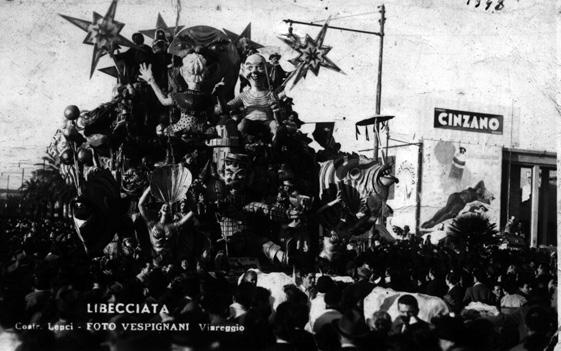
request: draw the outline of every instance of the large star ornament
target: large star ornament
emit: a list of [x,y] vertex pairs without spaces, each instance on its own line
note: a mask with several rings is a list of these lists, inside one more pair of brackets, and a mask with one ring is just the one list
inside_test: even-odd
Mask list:
[[292,33],[278,37],[283,41],[300,54],[298,56],[288,61],[297,67],[286,79],[284,84],[294,77],[293,85],[296,85],[301,79],[306,77],[309,70],[316,76],[319,74],[320,67],[324,67],[338,72],[345,73],[326,56],[333,47],[323,45],[328,25],[328,20],[322,27],[314,41],[307,33],[304,40]]
[[84,20],[60,14],[59,15],[71,23],[75,25],[87,33],[83,43],[94,46],[90,74],[90,79],[93,74],[100,58],[107,54],[112,55],[113,51],[121,45],[129,47],[134,47],[133,43],[119,34],[125,24],[114,20],[117,4],[117,0],[113,0],[104,17],[93,11],[93,19],[91,22]]
[[234,45],[238,46],[238,43],[244,38],[247,40],[249,45],[256,49],[258,49],[264,47],[264,46],[251,40],[251,23],[249,23],[242,32],[241,34],[237,34],[228,30],[224,28],[223,29],[223,30]]
[[157,19],[156,26],[154,29],[146,30],[140,30],[139,32],[146,36],[147,36],[153,40],[155,36],[155,32],[159,29],[161,29],[165,31],[165,32],[173,37],[176,33],[179,33],[184,26],[170,27],[168,27],[168,26],[162,17],[160,13],[158,13],[158,17]]

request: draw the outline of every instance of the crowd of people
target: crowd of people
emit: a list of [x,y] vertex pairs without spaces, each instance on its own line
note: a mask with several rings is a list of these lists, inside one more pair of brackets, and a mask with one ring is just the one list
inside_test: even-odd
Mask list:
[[[17,350],[365,350],[543,350],[555,344],[556,272],[555,257],[549,253],[532,250],[501,250],[492,246],[472,255],[459,255],[442,245],[436,246],[413,237],[392,243],[377,239],[365,251],[349,248],[345,270],[352,280],[317,273],[320,267],[297,268],[293,274],[293,283],[282,287],[287,299],[277,305],[272,300],[271,289],[258,284],[262,273],[249,269],[241,278],[229,270],[210,271],[203,262],[155,265],[140,254],[138,246],[125,239],[107,247],[103,256],[93,259],[88,258],[70,222],[60,220],[9,219],[3,221],[1,231],[0,310],[1,326],[0,345],[18,345]],[[190,323],[190,331],[149,330],[142,332],[121,329],[97,331],[85,327],[88,322],[145,322],[149,325],[172,323]],[[386,308],[364,316],[364,300],[377,287],[401,292],[397,301],[398,316],[392,319]],[[167,308],[149,313],[117,313],[97,314],[88,312],[87,304],[120,303],[163,306]],[[418,314],[423,302],[415,292],[440,298],[447,303],[449,314],[423,321]],[[41,325],[40,329],[26,330],[26,326]],[[73,325],[73,331],[55,327]]]

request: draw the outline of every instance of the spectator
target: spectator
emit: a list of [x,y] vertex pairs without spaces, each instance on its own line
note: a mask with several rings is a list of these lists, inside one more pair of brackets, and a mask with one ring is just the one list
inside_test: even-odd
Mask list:
[[361,314],[357,311],[353,309],[345,312],[340,319],[334,320],[333,323],[339,337],[340,345],[340,350],[353,351],[366,349],[361,346],[367,338],[369,334],[368,328]]
[[439,340],[439,344],[442,351],[448,351],[461,349],[466,332],[464,327],[463,322],[460,318],[456,318],[445,316],[444,317],[438,318],[434,321],[435,328],[436,334]]
[[399,297],[398,302],[398,309],[399,315],[393,323],[392,328],[392,334],[401,334],[409,332],[414,330],[428,328],[430,324],[418,317],[419,309],[417,300],[414,296],[406,294]]
[[388,337],[387,336],[391,330],[392,326],[392,322],[391,317],[387,312],[383,311],[377,311],[373,313],[372,317],[367,319],[367,323],[370,330],[375,332],[379,334],[384,337]]
[[425,294],[433,296],[442,297],[446,294],[447,290],[448,290],[444,279],[442,278],[440,273],[436,267],[430,267],[428,275],[428,282],[425,287],[424,292]]
[[464,293],[459,283],[459,276],[455,272],[451,272],[446,275],[445,281],[448,288],[448,292],[443,296],[444,301],[449,305],[450,311],[458,316],[463,308],[463,299]]
[[504,297],[500,301],[500,308],[518,308],[526,304],[527,301],[525,297],[519,294],[514,282],[505,282],[504,289],[505,293]]
[[252,270],[248,270],[243,276],[242,281],[245,282],[251,283],[252,285],[256,286],[257,282],[257,274],[256,272]]
[[332,279],[328,276],[320,276],[317,281],[316,287],[317,291],[316,295],[311,301],[310,305],[309,326],[311,331],[311,327],[315,321],[320,315],[324,313],[326,309],[326,305],[324,297],[327,292],[334,288],[334,284]]
[[236,293],[234,297],[234,301],[230,307],[230,320],[236,323],[244,324],[255,292],[255,286],[249,283],[243,282],[237,287]]
[[292,351],[296,350],[294,346],[290,342],[290,338],[292,329],[290,321],[290,303],[284,302],[278,306],[274,317],[273,324],[273,330],[276,340],[274,345],[270,346],[265,350],[269,351]]
[[339,305],[341,297],[341,291],[339,287],[334,287],[325,294],[324,299],[326,307],[325,312],[318,317],[312,325],[314,334],[316,334],[320,332],[324,326],[329,325],[332,321],[336,319],[341,318],[342,314],[339,310]]
[[490,289],[483,283],[485,276],[483,272],[479,270],[474,272],[473,276],[474,278],[474,283],[472,287],[467,288],[464,297],[463,302],[465,306],[472,302],[481,302],[489,305],[493,305],[495,301],[494,297]]

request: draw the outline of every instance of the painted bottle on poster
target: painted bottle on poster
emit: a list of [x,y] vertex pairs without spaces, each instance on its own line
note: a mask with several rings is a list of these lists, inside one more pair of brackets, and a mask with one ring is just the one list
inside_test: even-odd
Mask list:
[[449,177],[452,178],[460,180],[462,178],[466,162],[466,158],[465,156],[466,150],[464,147],[460,147],[458,152],[456,152],[452,160],[452,162],[450,170]]

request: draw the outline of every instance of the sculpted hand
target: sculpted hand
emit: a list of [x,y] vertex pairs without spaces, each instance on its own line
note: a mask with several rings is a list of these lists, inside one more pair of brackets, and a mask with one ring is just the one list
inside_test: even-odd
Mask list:
[[214,85],[216,86],[214,86],[211,94],[214,95],[219,91],[220,91],[223,86],[225,85],[224,80],[224,78],[222,78],[219,82]]
[[140,63],[139,74],[140,72],[139,78],[149,83],[152,83],[154,80],[150,64],[146,65],[147,64],[143,63],[141,65]]

